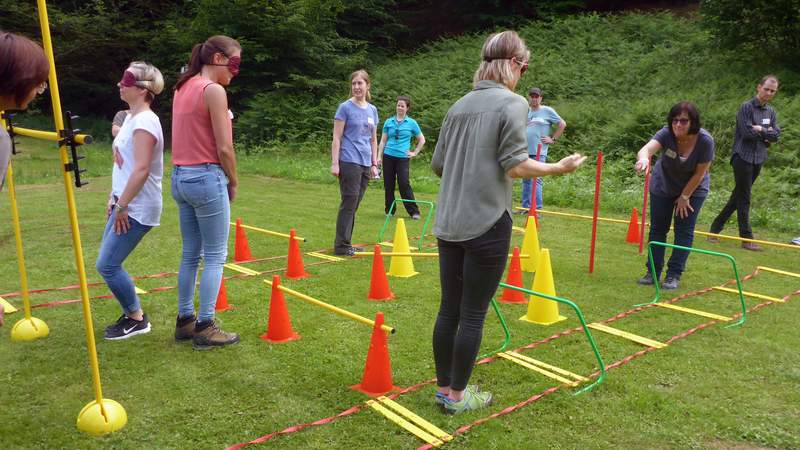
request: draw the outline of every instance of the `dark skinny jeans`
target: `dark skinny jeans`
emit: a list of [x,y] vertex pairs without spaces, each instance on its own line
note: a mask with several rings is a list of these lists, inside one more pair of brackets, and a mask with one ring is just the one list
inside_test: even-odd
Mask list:
[[335,253],[343,254],[352,246],[351,242],[356,212],[367,188],[370,178],[370,167],[346,162],[339,162],[339,181],[341,200],[338,213],[336,225],[336,233],[334,245]]
[[737,211],[737,217],[739,233],[740,237],[752,239],[753,235],[749,218],[752,186],[758,177],[762,168],[762,164],[754,164],[744,161],[735,153],[730,161],[733,167],[735,186],[727,203],[712,223],[710,231],[713,233],[718,234],[723,230],[724,226],[734,211]]
[[440,269],[441,302],[433,334],[433,349],[438,386],[460,391],[465,389],[469,380],[481,342],[484,322],[490,301],[494,295],[505,269],[510,241],[513,220],[505,212],[493,227],[481,236],[462,242],[438,240]]
[[[410,158],[399,158],[384,154],[383,159],[383,170],[385,194],[385,213],[389,213],[393,202],[395,201],[395,181],[399,186],[400,195],[403,200],[415,200],[413,190],[410,184],[409,175]],[[402,202],[409,215],[412,216],[419,213],[419,209],[416,203],[408,202]],[[392,214],[400,207],[396,204]]]
[[[690,197],[690,205],[694,210],[685,218],[678,217],[675,208],[675,202],[678,197],[661,197],[650,192],[650,208],[651,222],[648,241],[666,242],[666,237],[674,217],[674,244],[692,248],[695,224],[705,198],[694,196]],[[673,249],[667,265],[667,276],[671,276],[679,279],[684,271],[689,254],[689,251]],[[662,271],[665,252],[665,247],[653,245],[652,250],[656,273],[659,280]],[[646,265],[649,274],[650,267],[649,258]]]

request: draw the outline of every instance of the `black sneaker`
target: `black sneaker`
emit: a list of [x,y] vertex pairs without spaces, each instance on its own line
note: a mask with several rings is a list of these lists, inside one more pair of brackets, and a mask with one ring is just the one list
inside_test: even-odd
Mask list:
[[362,247],[351,246],[342,252],[335,252],[334,254],[337,256],[345,256],[350,257],[354,256],[354,253],[357,253],[364,252],[364,248]]
[[667,275],[661,285],[661,288],[667,290],[673,290],[678,288],[679,286],[679,278],[673,276]]
[[653,285],[654,283],[652,276],[650,272],[648,272],[643,276],[637,280],[637,284],[642,285]]
[[146,313],[141,321],[137,321],[123,314],[117,321],[115,324],[109,326],[105,329],[104,336],[105,340],[117,340],[126,339],[139,334],[144,334],[151,331],[151,326]]

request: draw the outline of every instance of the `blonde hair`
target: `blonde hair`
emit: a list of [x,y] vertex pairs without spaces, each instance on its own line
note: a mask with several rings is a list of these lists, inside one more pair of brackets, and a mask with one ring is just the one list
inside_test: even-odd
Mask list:
[[127,70],[131,71],[137,79],[136,86],[146,89],[148,92],[147,99],[151,103],[155,96],[161,93],[164,88],[164,80],[160,71],[154,65],[140,61],[134,61],[129,66]]
[[530,54],[524,42],[516,32],[508,30],[490,35],[483,44],[481,56],[482,60],[473,77],[473,85],[483,80],[491,80],[502,84],[510,88],[517,79],[512,66],[512,58],[521,63],[528,60]]
[[358,77],[363,78],[367,85],[367,89],[365,97],[367,101],[371,101],[371,96],[369,88],[370,88],[371,84],[370,80],[369,75],[365,70],[361,69],[352,73],[350,77],[351,87],[351,96],[353,95],[352,88],[352,81]]

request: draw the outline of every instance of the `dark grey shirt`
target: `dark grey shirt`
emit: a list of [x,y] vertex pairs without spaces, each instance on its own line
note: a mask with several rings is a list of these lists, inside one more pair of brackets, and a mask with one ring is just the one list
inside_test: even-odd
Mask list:
[[449,110],[443,122],[431,163],[434,172],[441,177],[436,214],[436,221],[433,231],[434,235],[444,240],[457,242],[469,240],[485,233],[506,213],[511,213],[512,180],[505,172],[528,159],[526,132],[528,105],[525,99],[493,81],[484,80],[477,83],[475,89],[458,100]]
[[7,173],[8,164],[10,159],[12,146],[10,137],[4,127],[0,126],[0,190],[2,190]]
[[[650,192],[657,196],[674,198],[678,197],[695,172],[698,164],[707,163],[713,160],[715,152],[715,143],[712,136],[702,127],[699,131],[697,141],[694,148],[688,156],[683,159],[677,152],[677,143],[674,137],[665,125],[652,139],[660,143],[662,147],[662,153],[654,166],[650,182]],[[709,189],[710,181],[709,173],[706,171],[699,185],[691,195],[693,197],[707,197]]]
[[[742,104],[737,114],[734,141],[732,154],[737,154],[743,160],[752,164],[763,164],[767,157],[767,150],[771,142],[777,142],[780,136],[780,129],[777,122],[775,110],[769,105],[761,105],[755,96],[754,98]],[[751,127],[754,125],[761,125],[764,130],[757,132]],[[773,131],[766,131],[772,126]]]

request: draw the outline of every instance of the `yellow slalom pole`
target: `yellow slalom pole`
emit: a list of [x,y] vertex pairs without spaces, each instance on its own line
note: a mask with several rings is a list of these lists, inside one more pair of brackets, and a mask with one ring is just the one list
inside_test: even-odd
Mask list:
[[[12,216],[12,223],[14,232],[20,282],[23,300],[24,312],[24,318],[20,320],[12,327],[11,335],[12,341],[31,341],[49,336],[49,328],[43,320],[31,316],[28,282],[23,250],[23,245],[13,175],[12,163],[9,163],[6,180],[9,192]],[[0,119],[0,122],[4,128],[6,123]]]
[[[31,137],[37,139],[51,141],[59,141],[61,138],[57,132],[42,131],[38,130],[16,127],[15,125],[14,130],[14,134],[24,136]],[[93,141],[92,135],[80,134],[75,134],[75,141],[79,144],[91,144]]]
[[[256,227],[242,224],[241,227],[246,229],[273,236],[289,239],[291,236],[288,234],[277,232]],[[306,242],[306,239],[301,237],[295,236],[295,240],[302,242]],[[237,224],[230,222],[231,227]]]
[[[323,308],[342,316],[362,323],[374,327],[375,322],[372,320],[316,299],[291,289],[279,284],[278,288],[285,293],[307,302]],[[385,324],[380,327],[386,332],[395,333],[396,329]],[[261,280],[270,287],[274,286],[271,280]]]
[[[62,141],[60,147],[60,158],[72,235],[75,258],[78,273],[90,366],[95,397],[95,401],[86,405],[79,414],[76,426],[81,430],[97,436],[113,432],[124,427],[127,421],[127,416],[123,407],[115,401],[103,398],[98,360],[89,300],[89,296],[82,250],[78,220],[71,174],[66,169],[68,162],[66,143]],[[50,65],[49,78],[50,91],[56,132],[64,129],[64,124],[60,101],[54,55],[45,0],[37,0],[38,16],[42,34],[44,51]]]

